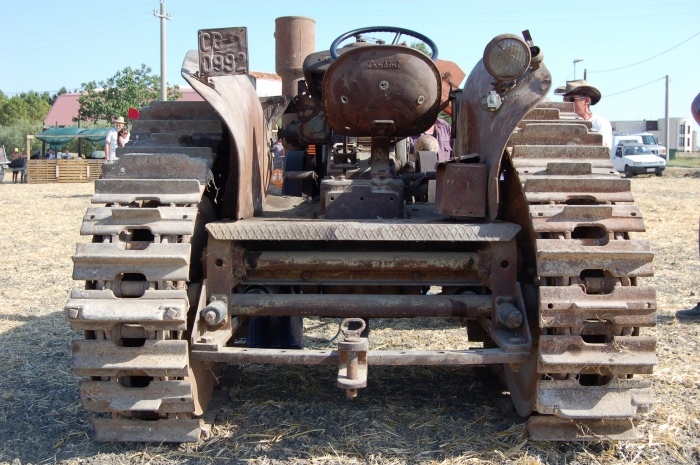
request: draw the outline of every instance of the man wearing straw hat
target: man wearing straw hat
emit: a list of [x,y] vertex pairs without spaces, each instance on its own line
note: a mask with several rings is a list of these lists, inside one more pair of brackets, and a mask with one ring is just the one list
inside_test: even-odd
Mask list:
[[106,161],[115,160],[117,159],[116,154],[116,149],[118,145],[117,139],[118,137],[118,133],[125,125],[125,121],[123,117],[119,116],[115,121],[115,127],[110,128],[108,132],[106,137],[105,150],[105,155]]
[[586,121],[591,121],[593,129],[602,134],[603,138],[603,142],[607,147],[611,147],[612,143],[612,130],[610,122],[604,118],[591,112],[590,106],[598,103],[601,98],[601,94],[598,89],[588,84],[586,80],[577,80],[573,81],[567,81],[565,86],[558,87],[554,92],[557,95],[562,95],[565,102],[573,102],[575,113]]

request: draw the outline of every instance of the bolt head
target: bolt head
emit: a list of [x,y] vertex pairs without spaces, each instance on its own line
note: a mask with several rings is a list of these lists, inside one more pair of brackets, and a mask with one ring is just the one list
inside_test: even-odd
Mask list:
[[80,313],[78,308],[69,308],[68,311],[68,315],[69,319],[77,319]]
[[204,318],[207,323],[211,323],[215,322],[217,318],[217,313],[211,310],[205,313]]
[[178,315],[178,313],[176,309],[172,307],[170,307],[165,311],[164,316],[165,318],[170,319],[175,319]]
[[238,268],[234,271],[234,276],[238,278],[240,278],[244,276],[244,272],[242,269]]

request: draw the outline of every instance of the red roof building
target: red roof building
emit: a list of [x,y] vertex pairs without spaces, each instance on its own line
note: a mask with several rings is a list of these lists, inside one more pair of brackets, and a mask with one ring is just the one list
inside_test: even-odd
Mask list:
[[[68,93],[59,95],[44,120],[44,125],[50,127],[70,127],[78,124],[72,120],[77,117],[79,110],[79,104],[78,100],[81,94],[82,93]],[[202,97],[190,87],[183,87],[179,89],[183,96],[177,101],[203,101]]]
[[[78,99],[82,93],[67,93],[58,96],[55,102],[44,120],[44,125],[50,127],[68,127],[76,125],[72,118],[77,118],[79,109],[79,104]],[[259,96],[281,95],[281,78],[275,74],[271,73],[258,72],[250,71],[249,76]],[[183,95],[178,101],[203,101],[202,97],[190,87],[180,87],[180,91]]]

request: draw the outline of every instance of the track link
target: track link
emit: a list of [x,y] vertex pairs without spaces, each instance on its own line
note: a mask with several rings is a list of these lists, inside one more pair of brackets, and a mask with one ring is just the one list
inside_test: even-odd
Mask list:
[[640,328],[656,325],[656,298],[654,286],[639,286],[636,278],[653,276],[653,253],[647,241],[630,239],[630,233],[645,231],[641,212],[633,204],[629,180],[620,178],[609,161],[609,148],[602,146],[602,136],[574,117],[572,104],[547,103],[546,108],[535,109],[511,137],[509,155],[527,205],[536,261],[536,275],[539,280],[539,338],[534,409],[539,415],[532,416],[527,427],[534,440],[587,440],[636,438],[634,417],[649,410],[653,402],[650,381],[631,377],[635,374],[649,374],[656,363],[655,338],[641,335]]
[[91,203],[106,205],[87,209],[80,235],[92,236],[92,242],[79,244],[75,253],[73,279],[86,281],[85,289],[75,288],[65,307],[66,316],[73,329],[85,331],[85,339],[72,341],[72,368],[77,375],[89,378],[80,382],[80,397],[86,411],[111,413],[111,418],[94,418],[93,423],[96,441],[195,442],[200,438],[200,421],[192,417],[202,413],[202,405],[206,404],[207,390],[214,382],[190,363],[188,338],[195,296],[188,294],[188,288],[202,245],[196,243],[207,235],[198,219],[201,215],[198,205],[202,198],[223,133],[221,121],[208,104],[201,102],[156,102],[141,111],[141,119],[134,122],[133,142],[117,151],[118,161],[103,165],[103,178],[95,181],[95,194]]

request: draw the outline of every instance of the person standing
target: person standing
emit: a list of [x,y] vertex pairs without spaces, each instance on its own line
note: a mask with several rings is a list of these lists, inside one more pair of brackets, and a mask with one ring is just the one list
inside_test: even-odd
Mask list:
[[598,89],[588,84],[586,80],[577,80],[573,81],[567,81],[565,86],[558,87],[554,92],[557,95],[562,95],[565,102],[574,102],[574,110],[577,115],[587,121],[591,121],[593,129],[603,135],[603,143],[608,147],[612,147],[612,128],[610,122],[606,119],[598,115],[592,113],[590,106],[598,103],[601,98],[601,94]]
[[437,142],[437,161],[442,161],[449,160],[452,156],[451,125],[445,120],[438,118],[432,127],[420,134],[409,137],[410,148],[410,152],[413,153],[415,144],[421,136],[428,135],[434,137]]
[[118,137],[117,139],[118,143],[118,147],[123,147],[128,143],[130,139],[130,135],[129,131],[127,127],[123,127],[122,129],[118,131]]
[[115,120],[115,127],[110,128],[106,135],[105,144],[105,155],[106,161],[117,160],[116,154],[116,150],[118,145],[118,133],[125,125],[124,117],[120,116]]

